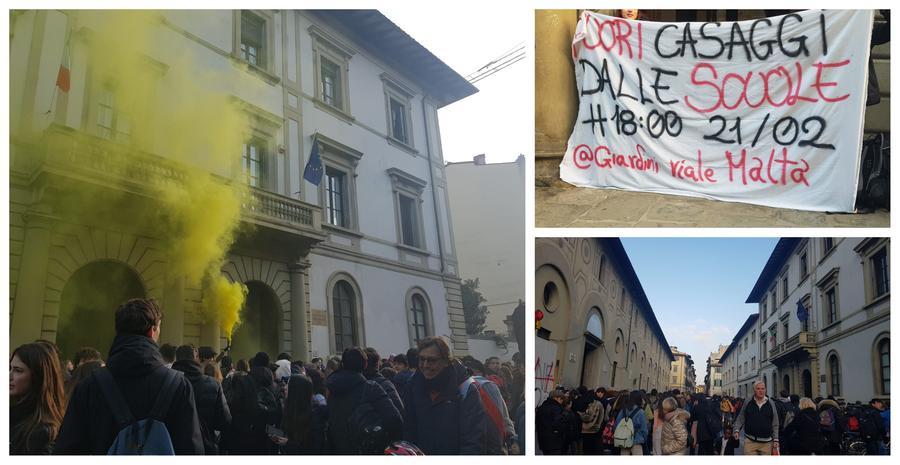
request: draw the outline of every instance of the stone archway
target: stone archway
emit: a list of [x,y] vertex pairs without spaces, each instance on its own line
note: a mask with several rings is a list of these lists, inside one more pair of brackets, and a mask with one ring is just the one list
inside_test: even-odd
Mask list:
[[63,288],[60,299],[56,338],[56,343],[65,357],[70,359],[79,348],[92,347],[100,351],[105,360],[115,334],[115,325],[114,314],[119,305],[132,298],[146,297],[146,292],[139,275],[123,263],[111,260],[101,260],[91,262],[77,269],[70,277]]
[[258,352],[266,352],[273,361],[281,350],[281,326],[282,311],[281,304],[274,291],[265,283],[258,281],[247,281],[248,294],[240,314],[240,325],[234,330],[231,341],[231,355],[233,360],[250,359]]

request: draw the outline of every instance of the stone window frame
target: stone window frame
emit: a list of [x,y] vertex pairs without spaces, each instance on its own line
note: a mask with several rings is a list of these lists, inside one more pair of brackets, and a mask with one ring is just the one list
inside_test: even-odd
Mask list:
[[425,337],[435,335],[433,320],[433,307],[430,299],[427,293],[421,288],[417,286],[409,289],[406,294],[405,301],[405,312],[407,319],[407,323],[410,347],[416,347],[417,342],[415,338],[415,331],[413,323],[413,298],[420,297],[425,305],[424,312],[425,323],[424,323]]
[[326,302],[328,317],[329,351],[333,354],[337,353],[336,348],[336,339],[334,321],[334,314],[335,310],[333,302],[334,290],[339,281],[343,281],[348,283],[353,291],[355,301],[353,318],[355,327],[354,342],[355,346],[366,347],[365,336],[364,313],[362,293],[359,284],[353,276],[346,272],[340,271],[331,275],[326,284]]
[[781,293],[783,294],[781,297],[781,304],[784,304],[787,300],[790,294],[789,279],[789,267],[785,267],[780,275],[779,279],[781,287]]
[[[253,104],[238,98],[231,98],[248,116],[249,122],[249,130],[243,134],[242,146],[247,142],[254,140],[261,142],[264,149],[263,157],[265,161],[262,163],[264,171],[260,177],[265,181],[259,186],[250,186],[252,187],[270,192],[277,193],[278,183],[278,162],[276,158],[277,150],[277,136],[282,127],[283,122],[279,117]],[[243,158],[238,167],[238,174],[243,178]],[[242,158],[243,152],[243,146],[240,153]]]
[[317,188],[319,205],[325,210],[326,198],[326,182],[324,182],[325,172],[329,170],[338,171],[344,174],[344,199],[345,225],[343,226],[333,224],[328,221],[327,216],[323,217],[322,227],[356,235],[360,235],[360,227],[358,218],[357,187],[356,181],[358,176],[357,170],[359,162],[365,154],[326,136],[322,133],[316,132],[313,136],[313,142],[318,144],[319,153],[323,166],[323,180]]
[[[863,276],[865,296],[865,301],[867,305],[889,298],[890,294],[890,242],[889,238],[867,238],[862,241],[853,249],[860,257],[863,264]],[[881,294],[876,295],[876,283],[877,275],[873,258],[882,251],[885,253],[886,263],[888,273],[887,290]]]
[[[843,389],[843,383],[842,381],[843,373],[840,356],[837,351],[833,350],[828,353],[825,359],[826,363],[826,391],[828,395],[832,395],[839,398]],[[834,373],[832,360],[836,361],[837,380],[834,379]],[[835,386],[838,388],[835,390]]]
[[810,274],[810,262],[809,255],[810,249],[808,240],[803,240],[798,247],[796,252],[798,263],[798,273],[799,277],[797,283],[798,288],[806,279]]
[[[412,101],[416,94],[414,90],[399,80],[383,72],[380,76],[383,83],[385,100],[386,124],[386,137],[389,143],[409,152],[416,154],[418,153],[415,148],[412,124]],[[406,140],[401,139],[394,136],[394,128],[390,102],[394,100],[403,106],[403,115],[405,124]]]
[[[828,272],[816,283],[819,293],[820,300],[822,303],[822,330],[836,324],[841,321],[840,302],[839,273],[839,268],[833,268]],[[833,290],[834,292],[834,318],[831,320],[831,311],[828,299],[828,294]]]
[[888,378],[888,391],[884,389],[883,367],[881,363],[881,349],[883,344],[887,343],[888,363],[887,368],[890,369],[890,332],[883,332],[874,337],[872,348],[872,368],[874,385],[874,392],[876,396],[890,397],[889,387],[890,383],[890,378]]
[[[350,90],[350,62],[353,56],[357,54],[356,50],[316,24],[312,24],[307,29],[312,39],[312,49],[315,90],[314,95],[314,102],[318,108],[323,109],[344,120],[352,121]],[[322,59],[325,59],[338,66],[342,73],[340,78],[341,100],[339,105],[327,103],[323,96],[323,87],[321,75],[322,71]]]
[[601,253],[599,262],[598,281],[600,285],[604,288],[606,287],[604,280],[604,276],[607,265],[605,254]]
[[[269,83],[276,83],[280,80],[275,74],[275,24],[274,12],[270,10],[252,9],[247,9],[243,10],[233,10],[233,31],[232,58],[242,63],[247,65],[248,69],[256,73]],[[265,39],[264,50],[264,62],[262,66],[251,63],[246,59],[242,57],[241,49],[243,37],[242,38],[243,18],[244,13],[252,15],[263,22]]]
[[[427,246],[425,236],[423,208],[423,194],[427,186],[427,182],[415,176],[397,168],[390,168],[386,171],[391,181],[395,218],[395,223],[397,236],[397,246],[421,253],[427,253]],[[401,209],[401,197],[406,197],[415,202],[415,224],[413,225],[415,237],[414,244],[407,244],[404,238]]]

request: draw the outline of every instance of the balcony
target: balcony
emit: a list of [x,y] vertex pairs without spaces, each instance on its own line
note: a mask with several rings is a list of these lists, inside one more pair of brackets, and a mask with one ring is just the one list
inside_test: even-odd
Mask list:
[[770,359],[776,365],[790,360],[803,359],[808,357],[816,352],[816,334],[812,332],[803,331],[774,346],[769,352]]
[[[101,188],[153,199],[157,198],[161,185],[183,185],[188,179],[191,168],[169,159],[135,149],[126,145],[85,134],[67,127],[52,124],[39,144],[25,144],[13,142],[11,169],[33,184],[40,179],[39,185],[55,189],[63,196],[67,189]],[[243,213],[242,220],[255,226],[258,231],[264,228],[276,230],[280,237],[303,236],[307,241],[314,243],[324,239],[321,223],[322,212],[320,207],[281,195],[250,187],[245,192],[241,205]],[[232,182],[223,178],[222,183]]]

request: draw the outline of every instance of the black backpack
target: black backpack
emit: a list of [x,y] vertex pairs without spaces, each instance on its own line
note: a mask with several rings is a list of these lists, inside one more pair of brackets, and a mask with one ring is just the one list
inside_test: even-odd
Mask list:
[[367,394],[374,384],[372,381],[365,381],[362,393],[347,421],[349,439],[356,449],[356,453],[360,455],[378,455],[383,454],[383,450],[390,442],[389,433],[385,425],[385,421],[372,403],[367,401]]
[[880,440],[882,434],[878,424],[883,421],[877,410],[873,408],[869,408],[862,411],[860,416],[858,416],[860,436],[867,440]]
[[710,404],[710,406],[707,410],[706,415],[706,426],[709,433],[712,438],[716,438],[723,428],[722,420],[722,416],[721,412]]

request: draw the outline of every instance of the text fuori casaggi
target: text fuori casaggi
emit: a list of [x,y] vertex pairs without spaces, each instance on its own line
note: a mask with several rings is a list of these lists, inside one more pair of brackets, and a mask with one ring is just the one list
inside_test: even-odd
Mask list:
[[580,102],[578,115],[560,170],[562,180],[581,186],[615,188],[692,196],[803,210],[853,212],[863,131],[869,49],[873,17],[872,10],[809,11],[750,21],[713,23],[674,23],[633,21],[584,12],[577,25],[572,50]]

